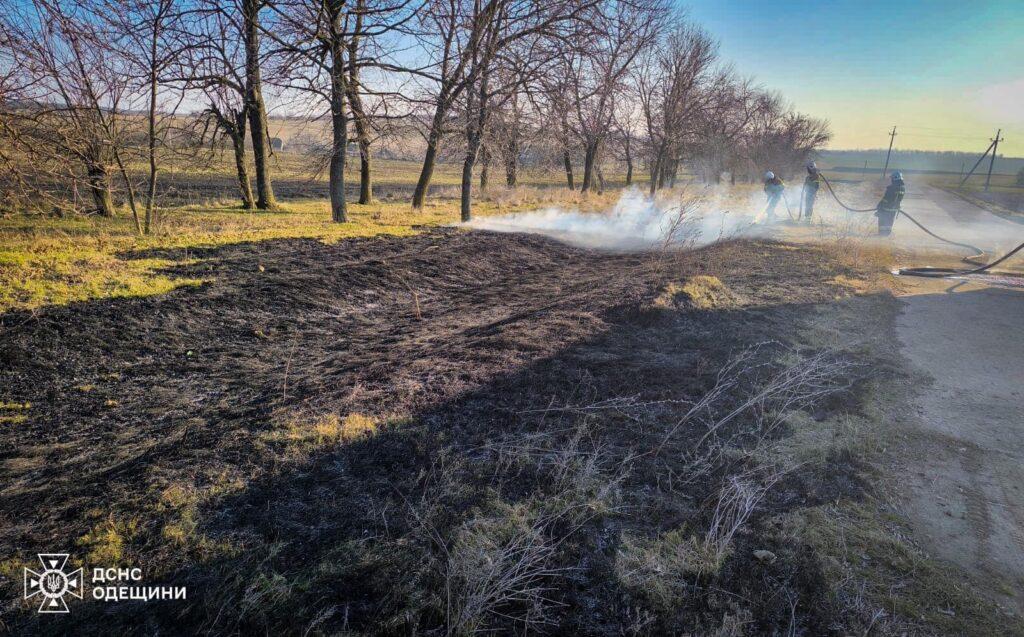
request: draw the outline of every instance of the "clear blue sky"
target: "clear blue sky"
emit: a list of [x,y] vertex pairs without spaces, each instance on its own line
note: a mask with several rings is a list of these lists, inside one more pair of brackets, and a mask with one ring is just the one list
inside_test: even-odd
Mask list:
[[1024,4],[1021,0],[967,1],[824,1],[756,2],[733,0],[693,0],[681,2],[692,18],[720,40],[722,53],[742,74],[755,76],[763,85],[780,91],[802,111],[831,120],[835,134],[833,148],[879,147],[888,143],[887,127],[905,126],[896,142],[899,147],[959,150],[983,150],[999,125],[1004,128],[1006,154],[1024,155]]

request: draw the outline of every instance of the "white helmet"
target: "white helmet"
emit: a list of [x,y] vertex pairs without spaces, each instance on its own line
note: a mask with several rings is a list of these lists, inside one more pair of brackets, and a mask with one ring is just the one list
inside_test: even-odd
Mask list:
[[817,170],[816,162],[812,161],[807,164],[806,168],[809,170]]
[[765,174],[765,178],[766,180],[770,180],[775,178],[775,174],[771,171],[767,171]]

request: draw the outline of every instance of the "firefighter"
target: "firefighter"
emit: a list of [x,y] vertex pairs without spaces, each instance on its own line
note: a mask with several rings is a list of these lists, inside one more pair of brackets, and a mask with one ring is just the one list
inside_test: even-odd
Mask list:
[[806,221],[810,222],[812,218],[815,199],[821,184],[821,176],[814,162],[809,162],[806,167],[808,174],[804,181],[803,192],[803,216]]
[[891,181],[876,209],[876,216],[878,220],[878,230],[879,236],[890,236],[896,215],[899,211],[905,192],[905,185],[900,171],[894,171],[891,176]]
[[775,209],[783,194],[785,185],[782,179],[778,177],[771,171],[767,171],[765,174],[764,188],[767,198],[768,204],[766,209],[768,221],[773,221]]

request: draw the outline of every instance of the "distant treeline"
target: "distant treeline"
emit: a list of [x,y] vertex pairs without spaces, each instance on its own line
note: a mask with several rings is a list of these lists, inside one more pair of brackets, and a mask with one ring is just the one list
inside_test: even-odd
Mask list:
[[[981,155],[981,151],[975,153],[904,150],[894,150],[890,162],[890,168],[906,171],[925,173],[929,172],[956,173],[969,171]],[[881,170],[885,164],[886,148],[861,150],[827,150],[819,152],[822,162],[826,166],[856,169],[863,170],[866,161],[868,170]],[[996,159],[993,172],[997,174],[1014,175],[1024,167],[1024,158],[998,155]],[[990,159],[986,158],[982,165],[978,167],[977,171],[986,171]]]

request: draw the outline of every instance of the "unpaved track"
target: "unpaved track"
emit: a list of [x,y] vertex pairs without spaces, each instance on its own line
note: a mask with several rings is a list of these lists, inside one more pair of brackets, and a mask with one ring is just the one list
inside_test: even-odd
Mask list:
[[[908,424],[910,445],[903,469],[906,509],[918,534],[932,554],[963,567],[980,588],[1013,611],[1024,615],[1024,337],[1024,290],[990,287],[973,282],[908,278],[897,330],[904,353],[916,371],[927,379],[916,398]],[[936,225],[984,248],[1024,239],[1024,226],[1008,222],[936,188],[912,189],[904,206],[925,225]],[[897,228],[904,240],[916,237],[906,223]],[[992,233],[992,227],[1006,230],[1002,235]]]

